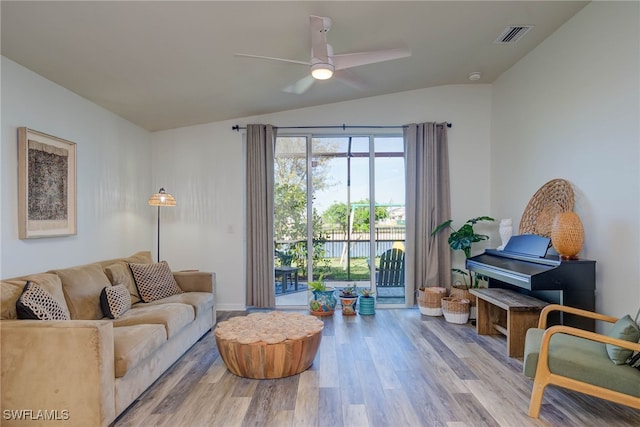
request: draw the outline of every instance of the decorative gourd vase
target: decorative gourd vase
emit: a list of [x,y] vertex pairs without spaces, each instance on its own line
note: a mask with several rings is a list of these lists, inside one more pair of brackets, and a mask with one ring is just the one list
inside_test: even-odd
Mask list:
[[578,215],[574,212],[563,212],[555,215],[551,230],[551,239],[553,247],[563,259],[578,259],[577,255],[581,250],[584,243],[584,229],[581,221]]
[[342,309],[342,314],[348,316],[355,315],[357,314],[356,309],[358,298],[357,296],[340,296],[341,305]]
[[375,297],[371,296],[367,297],[361,296],[359,298],[359,307],[358,311],[360,315],[375,315]]
[[312,290],[313,297],[309,303],[310,313],[317,316],[329,316],[334,313],[337,302],[336,297],[335,299],[334,289],[329,289],[324,291],[316,290]]

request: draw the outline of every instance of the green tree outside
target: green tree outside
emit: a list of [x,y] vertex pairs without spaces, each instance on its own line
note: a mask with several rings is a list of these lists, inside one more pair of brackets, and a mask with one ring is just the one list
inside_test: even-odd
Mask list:
[[[347,232],[349,214],[350,214],[346,203],[342,202],[336,202],[328,207],[322,217],[325,224],[331,227],[335,227],[344,232]],[[369,208],[364,206],[355,206],[354,217],[352,227],[352,231],[361,232],[370,232],[370,221]],[[376,206],[374,210],[375,222],[383,220],[389,217],[388,208],[381,206]],[[365,199],[353,203],[353,205],[369,205],[369,200]]]

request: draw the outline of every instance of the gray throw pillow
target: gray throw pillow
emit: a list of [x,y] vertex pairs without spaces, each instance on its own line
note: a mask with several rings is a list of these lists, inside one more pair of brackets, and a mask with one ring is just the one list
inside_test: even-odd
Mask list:
[[[610,337],[624,340],[637,343],[640,338],[640,330],[634,320],[628,315],[626,315],[618,320],[612,327],[607,335]],[[624,364],[632,355],[634,351],[610,344],[606,344],[606,349],[610,358],[615,365],[619,365]]]

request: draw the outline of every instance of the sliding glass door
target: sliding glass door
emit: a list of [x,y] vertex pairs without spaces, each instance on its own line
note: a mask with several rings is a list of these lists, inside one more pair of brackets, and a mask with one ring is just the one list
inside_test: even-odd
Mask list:
[[277,305],[306,305],[305,296],[294,297],[295,293],[303,293],[309,280],[321,277],[330,286],[338,288],[355,285],[359,288],[371,288],[378,293],[379,304],[404,304],[404,274],[398,274],[395,283],[381,283],[380,258],[394,247],[396,257],[404,248],[404,166],[402,137],[365,135],[339,136],[279,136],[276,147],[275,184],[275,249],[276,263],[275,276]]

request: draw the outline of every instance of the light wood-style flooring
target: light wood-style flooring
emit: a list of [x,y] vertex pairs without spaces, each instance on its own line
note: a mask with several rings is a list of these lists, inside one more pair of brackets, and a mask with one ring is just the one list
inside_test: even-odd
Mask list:
[[[274,426],[358,426],[444,426],[451,427],[474,426],[640,426],[640,411],[577,393],[551,387],[546,390],[540,420],[530,419],[527,414],[532,382],[522,374],[522,360],[506,357],[506,339],[500,336],[478,336],[472,326],[446,323],[443,318],[422,316],[417,309],[378,309],[374,316],[343,317],[338,311],[333,317],[323,318],[325,326],[319,351],[311,368],[296,376],[273,380],[254,380],[237,377],[227,371],[218,353],[213,334],[209,332],[113,423],[115,427],[136,426]],[[241,312],[220,312],[218,320],[247,313]]]

